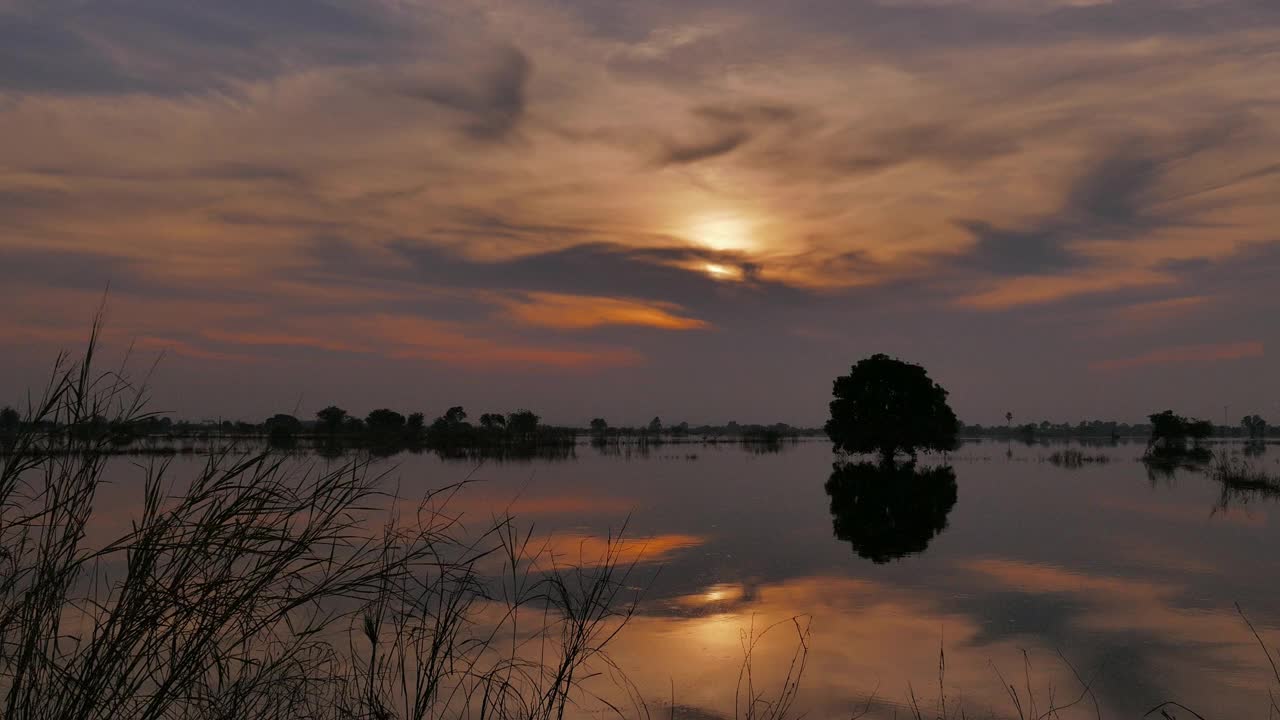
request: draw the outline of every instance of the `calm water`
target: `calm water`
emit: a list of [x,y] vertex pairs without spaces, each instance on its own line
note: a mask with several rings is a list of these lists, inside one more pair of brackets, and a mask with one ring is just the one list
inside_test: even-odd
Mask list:
[[[1025,691],[1024,654],[1042,713],[1052,685],[1059,703],[1076,695],[1078,687],[1059,652],[1093,683],[1104,717],[1139,717],[1161,700],[1178,700],[1211,717],[1265,717],[1270,667],[1233,605],[1238,602],[1271,645],[1280,644],[1280,512],[1272,500],[1234,498],[1223,508],[1219,486],[1203,474],[1184,470],[1153,478],[1137,460],[1142,444],[1078,448],[1111,461],[1067,469],[1048,461],[1055,447],[973,443],[951,456],[956,485],[907,500],[881,497],[849,480],[836,489],[836,515],[826,486],[833,472],[830,445],[814,441],[793,444],[776,453],[752,453],[735,446],[667,445],[648,454],[605,455],[584,444],[572,460],[474,464],[405,453],[390,459],[406,496],[470,476],[477,481],[455,505],[480,523],[505,507],[546,537],[568,562],[599,547],[599,537],[626,524],[632,551],[643,557],[641,612],[611,647],[611,655],[643,693],[655,715],[665,717],[673,694],[678,718],[732,715],[744,635],[798,615],[813,631],[797,709],[814,718],[847,718],[865,707],[873,718],[901,713],[912,685],[926,714],[937,711],[939,648],[946,650],[945,687],[952,708],[962,699],[971,717],[1012,713],[999,673]],[[786,667],[796,644],[794,627],[786,624],[764,635],[755,657],[756,682],[766,685]],[[1280,472],[1280,448],[1273,447],[1252,463]]]

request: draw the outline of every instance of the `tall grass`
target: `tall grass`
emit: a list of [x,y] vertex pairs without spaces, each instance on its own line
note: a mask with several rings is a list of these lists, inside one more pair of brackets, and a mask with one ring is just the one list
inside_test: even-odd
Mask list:
[[[4,720],[286,718],[560,718],[587,693],[581,681],[609,662],[604,647],[632,615],[630,572],[615,542],[603,557],[574,568],[560,568],[506,517],[496,517],[477,531],[447,511],[458,485],[434,492],[400,512],[378,516],[387,507],[406,507],[364,459],[337,465],[303,464],[282,455],[215,452],[192,481],[178,482],[164,458],[140,466],[139,498],[127,528],[112,534],[96,504],[110,453],[111,431],[146,416],[146,391],[121,372],[96,371],[100,319],[81,358],[60,355],[44,392],[32,401],[0,469],[0,717]],[[51,422],[86,430],[50,436],[37,430]]]

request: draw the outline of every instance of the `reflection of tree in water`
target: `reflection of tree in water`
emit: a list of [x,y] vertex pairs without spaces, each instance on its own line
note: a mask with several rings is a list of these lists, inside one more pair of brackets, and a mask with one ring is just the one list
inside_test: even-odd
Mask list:
[[1153,488],[1161,485],[1172,486],[1178,470],[1203,472],[1213,456],[1209,451],[1201,447],[1177,448],[1150,447],[1142,458],[1148,479]]
[[825,486],[830,502],[835,537],[850,543],[859,556],[880,563],[923,552],[932,539],[947,527],[947,516],[957,502],[958,492],[954,471],[949,467],[936,467],[922,470],[913,465],[861,464],[836,465]]

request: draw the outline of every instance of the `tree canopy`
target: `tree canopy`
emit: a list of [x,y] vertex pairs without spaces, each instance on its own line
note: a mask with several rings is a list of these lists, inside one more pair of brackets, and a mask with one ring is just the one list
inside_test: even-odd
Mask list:
[[1268,424],[1265,419],[1256,414],[1244,416],[1241,421],[1241,425],[1248,437],[1252,439],[1262,438],[1266,436],[1267,432]]
[[316,416],[322,428],[327,431],[333,433],[339,431],[343,426],[348,417],[347,411],[339,407],[331,405],[317,412]]
[[1193,419],[1178,415],[1169,409],[1162,412],[1148,415],[1152,428],[1149,445],[1159,445],[1168,447],[1184,445],[1188,438],[1198,441],[1208,437],[1212,434],[1213,426],[1209,421]]
[[878,353],[854,364],[849,375],[839,376],[834,382],[830,413],[825,429],[838,451],[853,453],[880,453],[883,462],[890,462],[899,451],[914,455],[920,450],[944,451],[954,449],[960,422],[946,401],[948,392],[930,378],[923,367]]
[[372,432],[387,433],[401,432],[404,428],[407,420],[401,413],[385,408],[372,410],[365,418],[366,425]]

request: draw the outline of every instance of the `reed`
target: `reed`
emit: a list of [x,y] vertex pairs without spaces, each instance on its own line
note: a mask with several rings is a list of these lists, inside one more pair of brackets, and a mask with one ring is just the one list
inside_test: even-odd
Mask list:
[[[0,466],[0,718],[11,720],[282,718],[560,718],[585,691],[581,681],[609,662],[604,648],[634,613],[629,566],[612,540],[603,557],[563,569],[508,517],[495,517],[481,529],[468,528],[447,508],[466,482],[434,491],[399,513],[384,509],[406,507],[365,457],[326,466],[271,452],[244,455],[231,448],[213,451],[194,480],[179,482],[162,456],[141,465],[140,498],[128,529],[103,538],[95,504],[112,451],[114,431],[148,416],[145,383],[133,384],[124,372],[95,370],[102,320],[98,317],[83,357],[60,356],[44,392],[31,405]],[[38,430],[53,424],[81,430],[53,435]]]

